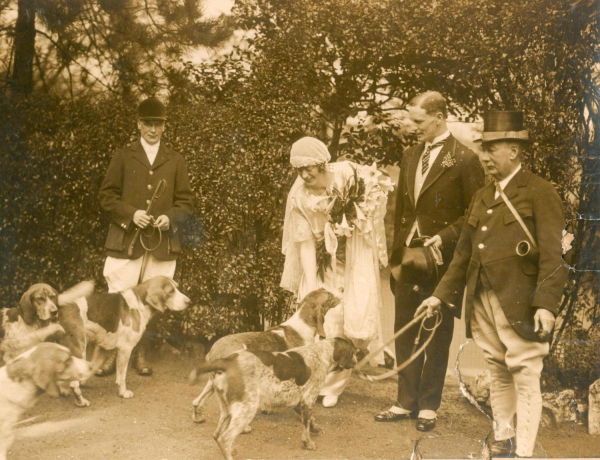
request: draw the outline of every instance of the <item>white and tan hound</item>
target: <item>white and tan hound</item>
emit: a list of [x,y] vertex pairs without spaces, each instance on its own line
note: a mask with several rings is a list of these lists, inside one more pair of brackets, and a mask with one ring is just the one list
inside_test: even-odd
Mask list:
[[[182,311],[188,306],[190,299],[179,291],[177,283],[165,276],[159,276],[146,281],[131,289],[118,293],[97,293],[78,299],[69,305],[59,305],[59,321],[66,333],[66,344],[72,351],[75,356],[84,357],[88,343],[96,343],[91,367],[95,370],[101,366],[109,350],[118,349],[116,379],[120,396],[124,398],[132,398],[134,393],[126,388],[126,373],[132,350],[141,338],[150,319],[156,311],[164,312],[165,310]],[[70,385],[78,406],[89,406],[89,401],[82,397],[79,381],[73,381]]]
[[198,367],[193,374],[214,373],[213,385],[219,399],[221,409],[220,418],[214,436],[226,460],[232,460],[233,444],[236,438],[253,419],[260,406],[267,405],[271,407],[293,407],[300,414],[303,425],[302,440],[304,448],[314,451],[315,445],[310,436],[311,431],[318,432],[312,414],[313,406],[323,386],[328,373],[336,368],[348,369],[356,364],[355,354],[356,349],[350,342],[340,338],[323,340],[306,346],[291,349],[286,352],[274,353],[266,351],[239,351],[225,358],[205,363]]
[[[301,301],[295,314],[281,325],[262,332],[248,332],[229,335],[218,340],[212,347],[206,358],[207,362],[227,357],[234,352],[242,350],[261,350],[275,352],[279,352],[314,343],[317,336],[326,337],[323,327],[325,314],[340,303],[340,299],[330,292],[324,289],[319,289],[310,293]],[[203,404],[214,393],[213,380],[211,376],[202,392],[193,402],[193,420],[199,424],[205,421],[201,411]]]
[[0,368],[0,460],[5,460],[7,451],[14,439],[14,426],[18,421],[23,412],[33,406],[40,395],[45,392],[54,395],[58,395],[58,385],[62,382],[87,379],[90,374],[90,367],[86,361],[73,357],[71,351],[66,347],[52,343],[42,343],[9,361],[6,366]]

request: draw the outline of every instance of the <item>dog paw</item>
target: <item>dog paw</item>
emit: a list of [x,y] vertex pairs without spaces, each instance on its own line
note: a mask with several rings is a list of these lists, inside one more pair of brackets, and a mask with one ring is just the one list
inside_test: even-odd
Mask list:
[[76,401],[76,405],[79,407],[88,407],[90,406],[90,402],[86,399],[82,397]]
[[251,433],[252,431],[252,427],[249,425],[247,425],[244,429],[242,433],[245,434]]
[[134,395],[132,391],[128,390],[126,390],[119,393],[119,396],[125,399],[128,399],[133,398]]
[[69,396],[71,393],[71,392],[70,388],[65,388],[59,385],[58,387],[60,396],[65,397]]
[[316,446],[314,442],[311,440],[305,440],[304,439],[303,444],[304,449],[309,450],[316,450]]
[[206,420],[203,416],[201,412],[195,408],[194,408],[192,416],[193,422],[200,424],[200,423],[204,423]]

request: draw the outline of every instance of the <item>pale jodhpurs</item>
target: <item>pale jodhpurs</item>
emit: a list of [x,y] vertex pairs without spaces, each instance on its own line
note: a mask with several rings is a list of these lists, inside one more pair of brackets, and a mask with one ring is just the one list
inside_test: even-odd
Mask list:
[[[111,257],[106,258],[103,274],[108,284],[108,288],[111,293],[123,291],[137,286],[142,265],[143,256],[137,259],[122,259]],[[172,279],[175,273],[176,265],[176,261],[162,261],[155,258],[152,254],[148,254],[149,258],[142,282],[157,276],[165,276]]]
[[[540,386],[540,377],[543,366],[543,358],[549,353],[549,344],[529,341],[520,337],[509,324],[494,292],[479,285],[474,297],[474,308],[471,326],[474,339],[478,346],[482,348],[491,372],[491,402],[494,420],[494,434],[497,441],[511,438],[516,435],[516,455],[526,457],[532,456],[542,412],[542,400]],[[517,418],[517,429],[515,430],[514,419],[515,413]]]

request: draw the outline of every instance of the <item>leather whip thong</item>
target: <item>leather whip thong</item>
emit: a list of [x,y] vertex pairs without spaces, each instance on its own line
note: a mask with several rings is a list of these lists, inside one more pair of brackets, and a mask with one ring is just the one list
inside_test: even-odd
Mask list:
[[[427,319],[427,312],[424,312],[417,316],[410,322],[401,329],[395,333],[393,337],[382,345],[379,349],[371,352],[357,363],[354,368],[357,372],[359,377],[365,380],[372,382],[382,380],[390,377],[402,370],[410,364],[422,353],[433,338],[436,331],[442,320],[442,311],[435,312],[435,324],[430,328],[426,327],[425,323]],[[371,358],[381,352],[389,344],[402,334],[419,323],[420,321],[419,331],[415,339],[411,355],[411,357],[403,363],[380,375],[373,375],[367,374],[360,370]],[[430,331],[429,336],[417,350],[423,330]]]
[[[162,231],[158,228],[159,236],[159,240],[157,245],[153,248],[147,247],[142,240],[142,229],[138,227],[128,248],[127,255],[131,258],[133,254],[134,248],[137,242],[140,241],[145,251],[143,257],[142,264],[138,281],[138,284],[142,282],[149,258],[149,253],[156,249],[161,244],[162,238]],[[161,179],[158,184],[150,200],[146,209],[146,214],[150,215],[155,202],[164,192],[167,183],[165,179]],[[150,234],[144,234],[148,239],[157,229],[153,224],[150,224],[151,228]]]

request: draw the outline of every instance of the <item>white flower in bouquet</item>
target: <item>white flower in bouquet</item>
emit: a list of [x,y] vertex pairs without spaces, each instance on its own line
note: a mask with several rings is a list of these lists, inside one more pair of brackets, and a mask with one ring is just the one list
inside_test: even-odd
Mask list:
[[345,214],[344,213],[341,224],[336,224],[334,230],[337,236],[340,236],[351,237],[354,229],[354,225],[349,225]]

